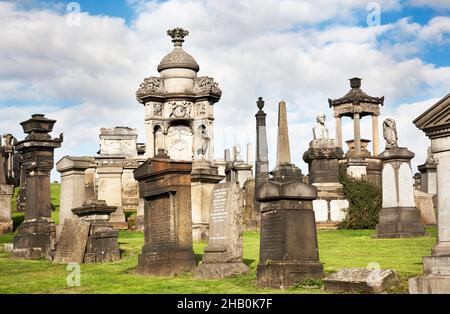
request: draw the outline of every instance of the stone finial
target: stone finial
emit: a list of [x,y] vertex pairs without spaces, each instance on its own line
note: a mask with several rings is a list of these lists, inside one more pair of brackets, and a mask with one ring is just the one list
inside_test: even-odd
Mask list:
[[284,164],[291,164],[290,147],[289,143],[288,126],[287,121],[286,104],[283,100],[279,103],[278,118],[278,128],[277,151],[277,166]]
[[351,88],[360,88],[361,86],[361,82],[362,78],[355,77],[350,79],[349,78]]
[[259,97],[257,102],[257,106],[261,112],[262,108],[263,110],[264,105],[264,101],[262,97]]
[[189,31],[185,30],[181,28],[178,27],[167,31],[167,33],[171,38],[172,36],[172,42],[173,42],[175,47],[182,47],[183,41],[184,43],[184,39],[188,34],[189,36]]

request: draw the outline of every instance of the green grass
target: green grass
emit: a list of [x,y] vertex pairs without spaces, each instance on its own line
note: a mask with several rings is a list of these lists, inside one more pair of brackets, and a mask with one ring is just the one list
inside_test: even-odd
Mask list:
[[[137,264],[137,258],[143,244],[143,233],[138,232],[120,231],[119,244],[123,253],[121,261],[105,264],[82,264],[81,269],[81,287],[67,288],[66,278],[69,273],[64,265],[58,265],[43,261],[26,261],[10,260],[7,253],[0,253],[0,293],[171,293],[175,294],[198,293],[325,293],[320,289],[297,287],[282,291],[257,288],[255,284],[259,250],[259,232],[245,232],[244,237],[244,260],[250,267],[249,274],[222,280],[198,280],[187,274],[171,278],[162,278],[134,275],[133,271]],[[373,230],[352,230],[318,231],[320,260],[324,265],[325,272],[330,273],[344,267],[365,267],[370,263],[377,263],[383,268],[394,268],[402,279],[403,286],[394,292],[407,293],[407,278],[422,274],[422,257],[430,254],[430,250],[435,243],[435,228],[428,228],[431,237],[408,239],[372,239]],[[194,251],[199,261],[206,243],[194,243]],[[0,236],[0,242],[9,242],[13,239],[11,235]]]

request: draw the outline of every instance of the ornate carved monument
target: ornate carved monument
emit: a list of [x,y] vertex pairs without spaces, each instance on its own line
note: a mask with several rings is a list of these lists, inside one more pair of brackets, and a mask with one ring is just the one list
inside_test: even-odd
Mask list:
[[423,259],[424,276],[410,279],[409,284],[409,289],[410,293],[430,294],[446,294],[450,293],[450,183],[449,179],[450,165],[450,94],[448,94],[412,122],[431,139],[431,151],[437,166],[437,199],[438,217],[437,221],[438,227],[438,242],[432,251],[432,256]]
[[256,198],[261,204],[261,223],[260,258],[257,270],[257,281],[259,286],[277,288],[286,288],[307,278],[317,278],[323,276],[323,268],[319,260],[318,247],[314,214],[312,206],[312,201],[317,198],[317,190],[314,186],[304,183],[300,169],[291,163],[286,110],[286,103],[280,102],[279,106],[277,158],[277,166],[271,173],[271,179],[267,171],[267,139],[265,135],[265,114],[262,110],[264,103],[261,98],[257,102],[259,110],[256,116],[257,124],[257,162],[256,185]]
[[28,134],[24,140],[16,143],[15,147],[22,157],[24,174],[26,186],[25,209],[25,219],[18,229],[18,233],[15,237],[11,257],[15,258],[38,259],[42,258],[51,259],[51,253],[54,249],[55,243],[55,225],[51,217],[50,186],[50,173],[53,167],[53,163],[54,149],[60,147],[63,140],[62,133],[59,138],[52,139],[49,134],[52,130],[56,120],[47,119],[43,114],[34,114],[31,118],[21,123],[24,132]]
[[348,207],[348,201],[344,199],[343,186],[339,182],[339,160],[343,158],[343,153],[342,148],[336,146],[335,141],[329,137],[329,132],[325,125],[325,121],[326,117],[323,113],[319,113],[316,118],[317,124],[313,129],[313,135],[314,139],[309,143],[309,148],[303,155],[303,159],[309,166],[309,183],[317,187],[318,195],[318,199],[313,201],[313,207],[315,214],[315,218],[319,228],[336,228],[338,222],[344,220],[346,215],[345,211]]
[[209,217],[209,203],[213,185],[221,181],[223,177],[218,174],[218,168],[212,163],[214,158],[214,134],[213,123],[214,119],[213,110],[214,104],[220,100],[222,92],[213,78],[207,76],[197,77],[200,68],[194,58],[183,49],[182,45],[189,32],[181,28],[175,28],[166,32],[171,37],[174,44],[174,49],[162,59],[157,69],[161,76],[145,78],[136,93],[137,100],[145,106],[145,117],[147,149],[145,156],[149,158],[154,157],[161,148],[174,160],[193,161],[192,192],[193,235],[195,240],[207,240]]
[[[334,114],[336,121],[336,146],[342,148],[342,117],[349,117],[353,119],[354,129],[354,139],[347,141],[350,150],[346,154],[347,173],[351,176],[356,177],[361,177],[366,176],[369,181],[381,187],[381,172],[382,166],[381,161],[376,158],[379,152],[378,129],[378,117],[380,113],[380,108],[384,103],[384,97],[373,97],[368,95],[360,89],[361,85],[361,78],[350,78],[351,90],[344,96],[338,99],[328,99],[330,108],[333,108]],[[365,148],[370,141],[362,139],[360,130],[361,120],[363,116],[372,116],[372,121],[373,147],[372,154]]]
[[376,228],[375,238],[397,238],[421,236],[425,235],[424,227],[421,221],[421,213],[415,204],[411,165],[410,160],[414,157],[414,153],[403,147],[398,147],[397,139],[398,141],[396,125],[394,119],[388,118],[383,122],[383,134],[386,141],[386,149],[379,156],[383,163],[382,182],[382,187],[383,203],[379,215],[379,222]]

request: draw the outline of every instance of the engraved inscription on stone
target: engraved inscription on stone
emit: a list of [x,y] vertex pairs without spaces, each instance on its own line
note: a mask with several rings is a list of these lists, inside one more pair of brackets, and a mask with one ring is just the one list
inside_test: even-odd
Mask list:
[[175,228],[174,224],[175,220],[173,206],[171,199],[171,195],[165,194],[153,199],[152,199],[149,205],[150,215],[150,239],[151,245],[155,248],[163,248],[172,243],[176,241],[174,232]]
[[209,247],[215,247],[215,248],[227,246],[227,237],[228,213],[227,204],[228,188],[219,188],[213,190],[212,210],[210,214],[210,226]]
[[72,262],[77,263],[82,263],[83,261],[87,243],[90,227],[90,223],[82,220],[76,219],[66,219],[62,229],[60,239],[56,249],[54,261],[56,263],[68,263]]
[[272,212],[263,213],[262,222],[262,227],[265,231],[262,235],[261,242],[261,246],[265,249],[261,250],[261,254],[265,254],[268,256],[262,256],[262,260],[268,259],[272,259],[281,258],[281,245],[282,241],[281,228],[281,217],[280,212],[274,211]]

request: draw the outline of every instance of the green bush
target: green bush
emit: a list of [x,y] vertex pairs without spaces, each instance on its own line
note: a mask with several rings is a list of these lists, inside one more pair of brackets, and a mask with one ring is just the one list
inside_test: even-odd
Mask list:
[[340,175],[340,181],[343,185],[345,198],[349,201],[349,207],[347,210],[347,218],[339,224],[339,229],[374,229],[378,221],[379,212],[382,206],[382,189],[371,183],[365,178],[359,179],[348,177],[345,170],[341,168]]

